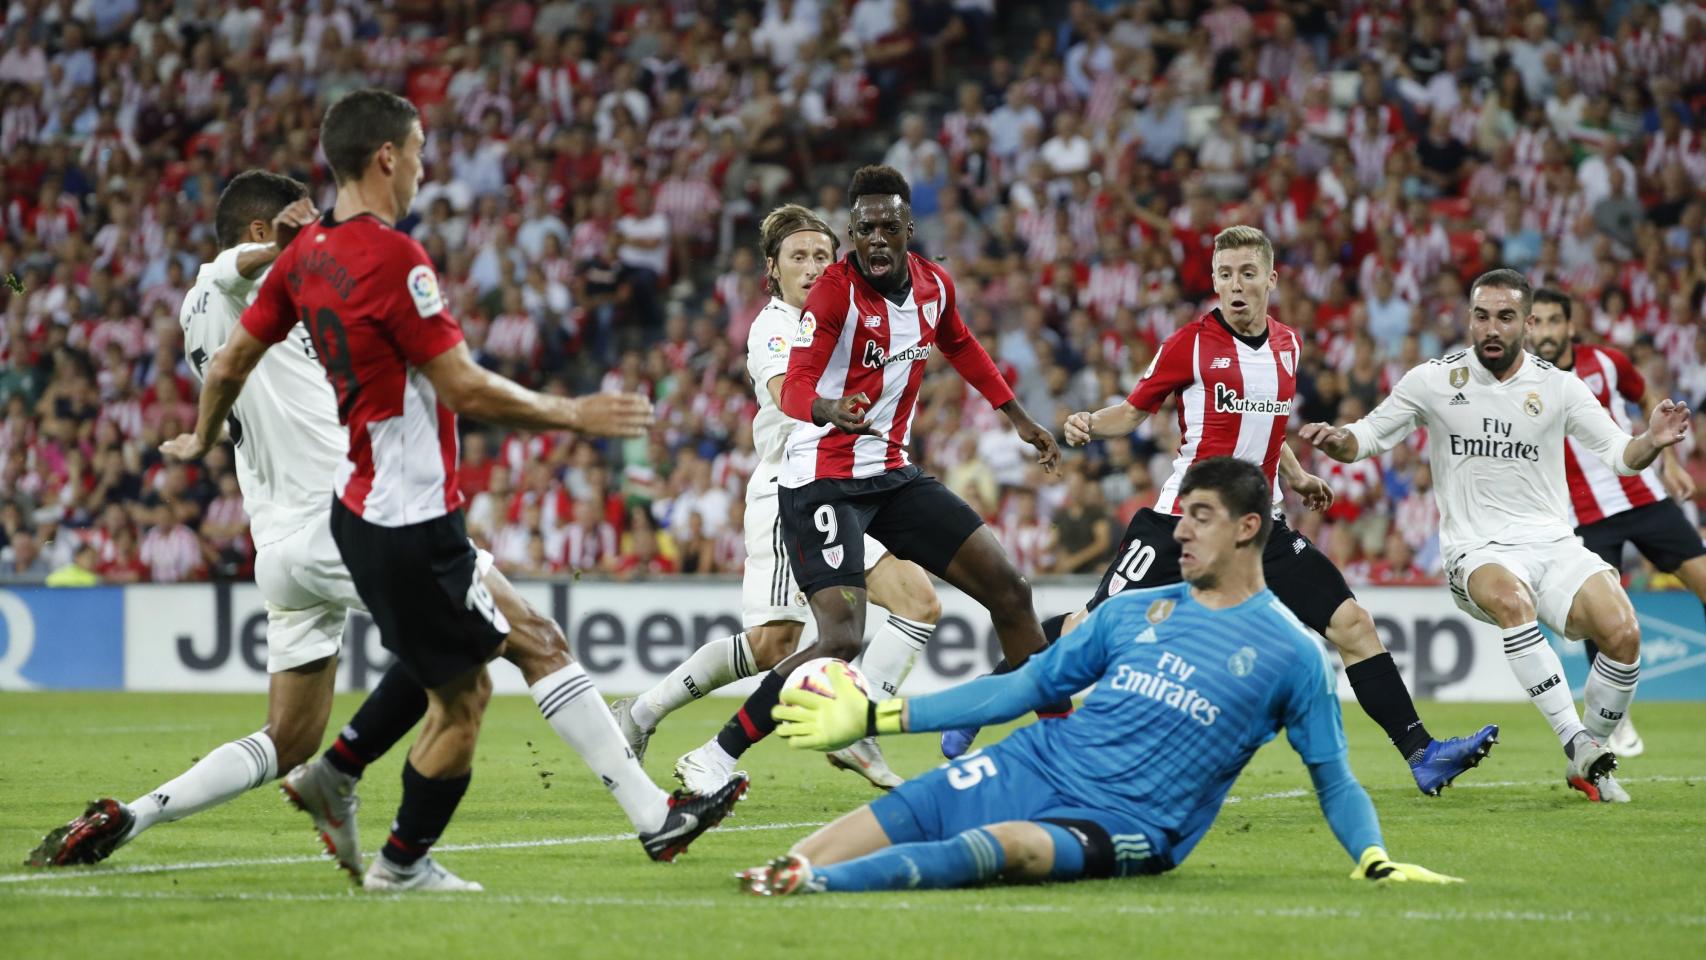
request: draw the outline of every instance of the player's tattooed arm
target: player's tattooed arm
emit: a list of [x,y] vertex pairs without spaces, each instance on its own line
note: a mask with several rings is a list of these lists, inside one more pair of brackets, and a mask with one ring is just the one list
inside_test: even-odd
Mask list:
[[1060,451],[1053,434],[1034,420],[1015,397],[997,408],[1008,417],[1020,438],[1038,450],[1037,463],[1041,465],[1047,473],[1054,474],[1057,470],[1060,458]]
[[1350,430],[1344,427],[1336,427],[1327,423],[1314,423],[1304,426],[1299,433],[1300,439],[1320,449],[1330,457],[1341,462],[1350,463],[1356,460],[1359,447],[1356,437]]
[[1123,400],[1104,408],[1091,412],[1077,412],[1067,418],[1064,428],[1064,436],[1069,446],[1081,446],[1095,439],[1105,439],[1127,435],[1136,430],[1151,414]]
[[184,461],[200,459],[219,441],[227,418],[247,379],[270,345],[254,336],[243,325],[238,324],[224,346],[216,352],[208,367],[199,402],[198,419],[194,433],[183,434],[162,444],[161,452]]

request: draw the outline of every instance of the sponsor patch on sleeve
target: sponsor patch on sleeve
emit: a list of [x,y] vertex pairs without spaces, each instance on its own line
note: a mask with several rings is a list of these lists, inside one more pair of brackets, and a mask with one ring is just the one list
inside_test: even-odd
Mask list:
[[407,285],[409,293],[420,316],[424,318],[437,315],[445,309],[433,267],[426,264],[418,264],[407,274]]
[[801,317],[794,340],[794,345],[803,347],[811,345],[815,333],[816,325],[815,316],[808,310]]
[[771,336],[767,342],[767,349],[773,355],[779,356],[788,352],[788,345],[782,336]]

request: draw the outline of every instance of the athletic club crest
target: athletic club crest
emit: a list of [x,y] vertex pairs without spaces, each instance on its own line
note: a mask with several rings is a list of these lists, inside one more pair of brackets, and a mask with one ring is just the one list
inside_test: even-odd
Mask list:
[[937,323],[939,307],[939,302],[934,300],[923,304],[922,309],[923,318],[928,327],[934,329]]
[[1467,367],[1455,367],[1450,370],[1449,375],[1449,383],[1455,389],[1460,389],[1467,384],[1469,377],[1469,372]]
[[1280,352],[1280,362],[1288,376],[1294,376],[1295,353],[1288,351]]
[[1167,619],[1176,607],[1176,601],[1172,599],[1159,599],[1152,602],[1146,614],[1149,623],[1158,624]]
[[844,549],[843,545],[838,544],[830,547],[826,547],[823,551],[823,557],[825,561],[831,568],[839,569],[844,559]]
[[1598,395],[1604,390],[1604,379],[1602,374],[1598,373],[1593,373],[1587,375],[1582,378],[1584,382],[1593,394]]
[[1538,393],[1531,392],[1526,395],[1523,406],[1524,412],[1531,417],[1537,417],[1541,414],[1543,407]]

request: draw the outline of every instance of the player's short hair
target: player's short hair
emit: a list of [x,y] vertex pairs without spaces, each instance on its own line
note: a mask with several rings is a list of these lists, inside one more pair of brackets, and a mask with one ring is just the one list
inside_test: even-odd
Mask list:
[[1236,249],[1255,249],[1259,251],[1268,268],[1272,269],[1275,261],[1272,243],[1262,230],[1252,226],[1239,224],[1223,229],[1215,237],[1213,248],[1215,252]]
[[1273,526],[1271,490],[1260,468],[1247,461],[1229,456],[1216,456],[1199,461],[1184,474],[1179,491],[1181,497],[1197,490],[1216,492],[1234,519],[1253,513],[1261,517],[1261,525],[1255,538],[1248,544],[1260,552],[1265,546]]
[[774,296],[780,293],[778,281],[769,271],[768,262],[779,258],[781,244],[787,237],[800,232],[821,232],[829,238],[832,253],[838,249],[839,237],[823,219],[802,205],[790,203],[778,207],[766,216],[760,226],[760,245],[765,264],[765,283],[767,291]]
[[220,247],[224,249],[240,244],[249,225],[255,221],[270,222],[289,204],[308,195],[307,187],[292,178],[262,170],[249,170],[239,174],[228,183],[217,200],[215,211],[215,230]]
[[1470,299],[1481,287],[1490,287],[1513,290],[1519,293],[1522,301],[1522,310],[1524,315],[1530,312],[1535,298],[1535,291],[1525,276],[1519,271],[1508,268],[1499,268],[1482,273],[1471,284],[1469,291]]
[[1571,297],[1567,294],[1555,288],[1545,287],[1534,290],[1532,300],[1534,304],[1545,303],[1552,304],[1559,307],[1566,321],[1571,321],[1573,305]]
[[342,97],[328,109],[320,129],[321,146],[337,182],[341,184],[360,177],[373,156],[388,142],[401,147],[419,116],[418,109],[409,101],[386,90],[367,88],[354,91]]
[[867,165],[856,170],[850,182],[847,199],[850,207],[863,195],[897,195],[910,206],[911,198],[910,186],[903,174],[891,165]]

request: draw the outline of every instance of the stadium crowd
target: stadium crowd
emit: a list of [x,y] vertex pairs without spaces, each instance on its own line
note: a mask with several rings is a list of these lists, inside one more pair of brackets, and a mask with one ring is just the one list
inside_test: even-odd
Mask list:
[[[330,174],[315,144],[320,114],[340,94],[371,84],[402,92],[424,111],[426,180],[405,228],[426,246],[479,363],[552,391],[643,389],[656,399],[657,428],[647,440],[596,443],[566,435],[505,435],[465,422],[463,474],[470,528],[512,574],[693,575],[740,569],[743,485],[754,464],[744,337],[765,296],[752,228],[774,203],[800,198],[845,224],[841,188],[856,163],[885,159],[911,180],[918,247],[948,264],[965,318],[1043,423],[1125,396],[1169,332],[1212,306],[1208,248],[1221,226],[1260,225],[1280,253],[1273,314],[1306,334],[1296,422],[1353,419],[1372,406],[1407,367],[1464,343],[1465,280],[1492,264],[1512,265],[1573,294],[1582,337],[1622,346],[1657,392],[1701,407],[1706,395],[1706,8],[1682,2],[1089,2],[1025,4],[992,0],[687,0],[550,2],[14,0],[0,40],[0,271],[17,280],[0,291],[0,579],[129,582],[248,577],[253,556],[228,447],[190,465],[161,459],[158,442],[194,425],[196,395],[176,317],[198,265],[215,257],[214,204],[226,179],[254,165],[295,176],[329,207]],[[1132,512],[1154,500],[1178,442],[1175,416],[1153,417],[1131,441],[1094,444],[1056,483],[1043,480],[1023,443],[937,357],[913,431],[915,457],[986,515],[1027,573],[1099,573]],[[1326,515],[1290,514],[1357,583],[1435,582],[1440,566],[1429,466],[1413,445],[1363,465],[1304,460],[1332,481],[1340,499]],[[1700,417],[1681,455],[1706,492]]]

